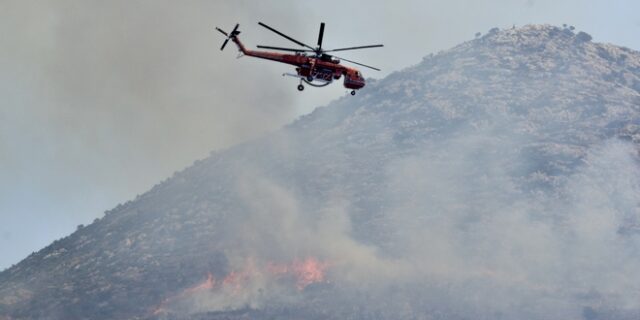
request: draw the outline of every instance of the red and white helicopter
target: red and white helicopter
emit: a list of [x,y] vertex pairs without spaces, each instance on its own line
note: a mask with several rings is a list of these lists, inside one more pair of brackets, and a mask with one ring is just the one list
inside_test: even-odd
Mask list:
[[300,83],[297,88],[300,91],[305,90],[302,82],[315,87],[323,87],[344,76],[344,87],[352,90],[350,95],[355,95],[356,90],[363,88],[365,85],[365,80],[358,69],[341,65],[341,60],[365,67],[380,71],[380,69],[328,54],[326,52],[332,52],[379,47],[383,47],[382,44],[371,45],[325,50],[322,47],[323,36],[325,24],[321,22],[316,49],[310,46],[292,38],[259,21],[260,25],[289,40],[305,48],[303,49],[297,49],[257,45],[258,48],[292,52],[292,54],[264,51],[249,50],[243,45],[238,36],[241,33],[238,30],[239,24],[236,25],[232,31],[228,33],[216,27],[226,38],[222,45],[221,50],[224,49],[229,40],[234,42],[243,55],[280,62],[296,66],[296,74],[285,73],[284,76],[292,76],[300,79]]

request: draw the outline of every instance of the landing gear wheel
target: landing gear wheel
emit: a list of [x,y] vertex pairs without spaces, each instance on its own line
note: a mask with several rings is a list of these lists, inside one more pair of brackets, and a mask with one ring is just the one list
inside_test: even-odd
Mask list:
[[304,86],[301,84],[297,86],[297,88],[299,91],[303,91],[304,90]]
[[312,82],[314,78],[311,76],[307,76],[306,79],[307,81]]
[[355,92],[357,91],[353,90],[349,93],[353,96],[357,93]]

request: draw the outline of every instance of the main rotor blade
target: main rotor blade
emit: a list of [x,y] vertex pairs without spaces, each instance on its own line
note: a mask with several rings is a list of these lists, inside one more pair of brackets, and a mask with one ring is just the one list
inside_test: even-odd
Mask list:
[[342,51],[351,50],[362,49],[379,47],[383,47],[383,45],[382,44],[378,44],[376,45],[372,45],[353,47],[343,48],[328,50],[323,51],[325,52],[329,52]]
[[342,60],[358,65],[372,69],[377,71],[381,71],[380,69],[370,66],[360,63],[354,61],[339,57],[335,56],[332,56],[341,60]]
[[258,48],[265,49],[280,50],[284,51],[301,52],[312,52],[311,50],[297,49],[289,48],[275,47],[271,46],[267,46],[257,45]]
[[228,37],[228,34],[224,31],[217,27],[215,29],[220,32],[227,37]]
[[318,39],[318,47],[320,51],[322,47],[322,45],[323,36],[325,24],[323,21],[320,26],[319,34]]
[[233,35],[237,30],[239,26],[239,22],[234,28],[231,33]]
[[272,28],[261,22],[258,24],[266,28],[283,37],[301,46],[309,48],[309,49],[313,50],[315,49],[311,47],[286,35]]

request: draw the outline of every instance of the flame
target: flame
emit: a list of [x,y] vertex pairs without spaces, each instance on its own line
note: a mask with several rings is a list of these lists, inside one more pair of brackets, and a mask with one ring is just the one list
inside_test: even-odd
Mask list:
[[209,290],[213,289],[216,285],[216,281],[212,274],[213,273],[208,272],[206,280],[186,289],[179,294],[165,299],[156,307],[152,310],[152,314],[155,315],[163,314],[168,312],[167,306],[173,302],[180,299],[197,293],[202,291]]
[[254,272],[250,269],[246,270],[240,271],[232,271],[223,279],[222,283],[223,289],[229,290],[230,294],[236,294],[240,293],[245,286],[254,276]]
[[290,263],[267,263],[265,268],[257,268],[252,259],[248,261],[242,269],[231,271],[221,282],[221,286],[226,289],[231,289],[232,292],[240,292],[245,284],[262,276],[269,276],[273,277],[277,280],[293,279],[298,290],[302,290],[309,285],[315,283],[324,282],[326,270],[329,266],[329,264],[313,257],[309,257],[303,260],[297,259]]
[[182,294],[185,295],[192,294],[200,291],[213,289],[216,285],[216,281],[212,274],[209,272],[206,280],[192,287],[186,289]]
[[290,264],[286,265],[270,264],[268,267],[269,272],[274,275],[285,276],[289,275],[294,277],[296,281],[296,286],[298,290],[302,290],[309,285],[314,283],[325,282],[325,272],[329,265],[328,263],[319,261],[319,260],[313,257],[309,257],[302,261],[296,260]]
[[320,261],[314,258],[308,258],[301,262],[297,262],[293,264],[293,270],[296,275],[297,279],[297,284],[299,289],[303,289],[307,286],[314,283],[325,282],[325,270],[329,267],[328,263]]
[[308,286],[315,283],[326,282],[326,271],[331,264],[322,261],[314,257],[308,257],[302,260],[296,259],[292,262],[288,263],[268,263],[262,268],[257,268],[253,259],[248,259],[242,268],[230,271],[224,278],[218,281],[211,272],[207,273],[206,279],[184,290],[179,294],[166,298],[157,307],[152,310],[153,315],[167,313],[171,305],[184,299],[202,292],[208,292],[232,295],[239,295],[252,281],[265,277],[274,281],[284,283],[291,281],[295,284],[295,288],[300,291],[304,290]]

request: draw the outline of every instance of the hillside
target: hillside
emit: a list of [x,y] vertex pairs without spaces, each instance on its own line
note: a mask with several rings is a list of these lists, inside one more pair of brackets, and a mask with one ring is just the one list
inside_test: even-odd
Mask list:
[[638,150],[640,139],[640,52],[592,41],[589,35],[551,26],[532,25],[508,30],[493,29],[485,35],[425,58],[418,64],[368,84],[356,97],[343,97],[262,138],[214,153],[162,182],[144,194],[107,212],[102,218],[35,253],[0,274],[0,319],[587,319],[636,319],[640,317],[640,233],[640,172]]

